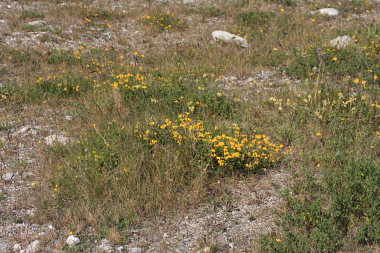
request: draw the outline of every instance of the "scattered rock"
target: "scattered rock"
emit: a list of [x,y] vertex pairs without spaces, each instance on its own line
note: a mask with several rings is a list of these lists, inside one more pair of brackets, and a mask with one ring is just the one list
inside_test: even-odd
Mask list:
[[14,253],[15,252],[21,251],[22,248],[20,244],[14,244],[13,249]]
[[241,37],[230,33],[225,31],[214,31],[213,33],[212,31],[212,36],[215,41],[223,41],[227,43],[235,43],[239,45],[244,48],[248,47],[248,43],[247,40]]
[[4,174],[2,178],[3,178],[4,181],[11,181],[14,176],[14,174],[10,172],[9,172],[5,174]]
[[27,215],[30,216],[34,216],[36,210],[34,209],[30,209],[26,211]]
[[28,246],[24,252],[27,253],[34,253],[39,251],[40,249],[40,245],[42,243],[38,240],[33,241],[29,246]]
[[100,245],[96,247],[96,251],[100,253],[100,252],[105,253],[111,253],[113,252],[113,248],[110,243],[109,240],[105,239],[103,239],[102,241],[101,239],[101,243]]
[[123,252],[124,248],[123,246],[118,246],[115,248],[117,252]]
[[65,119],[68,121],[70,121],[74,118],[72,116],[68,115],[69,116],[65,116]]
[[25,179],[29,178],[33,176],[33,173],[29,171],[25,172],[22,173],[22,178]]
[[37,131],[42,129],[41,128],[40,126],[31,127],[29,126],[24,126],[19,130],[17,131],[12,134],[14,136],[20,136],[24,137],[28,136],[35,135],[39,132]]
[[52,145],[56,142],[63,144],[65,144],[69,142],[69,138],[67,137],[55,134],[53,135],[51,135],[45,138],[45,143],[50,146]]
[[352,38],[346,35],[342,36],[339,36],[336,38],[330,41],[330,45],[331,45],[339,49],[345,48],[346,47],[354,42]]
[[141,253],[142,252],[142,248],[138,247],[133,247],[135,248],[130,248],[130,252],[133,253]]
[[314,11],[311,12],[312,16],[313,15],[317,14],[324,15],[332,17],[336,17],[339,16],[339,11],[337,9],[333,8],[324,8]]
[[32,26],[38,27],[42,27],[47,26],[47,23],[45,21],[39,20],[35,20],[37,21],[31,21],[27,23],[27,25]]
[[70,235],[67,239],[66,241],[67,245],[72,246],[76,245],[80,243],[80,239],[77,237],[73,235]]
[[189,253],[190,251],[186,246],[182,245],[180,246],[179,247],[179,248],[177,252],[184,253]]
[[183,0],[183,4],[191,4],[196,2],[196,0]]
[[0,242],[0,252],[7,252],[8,249],[9,251],[10,245],[8,243],[4,242]]

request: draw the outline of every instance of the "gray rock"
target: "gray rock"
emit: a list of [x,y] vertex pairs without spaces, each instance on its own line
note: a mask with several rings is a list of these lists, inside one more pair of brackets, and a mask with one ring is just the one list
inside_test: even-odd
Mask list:
[[339,11],[337,9],[333,8],[324,8],[314,11],[311,12],[312,15],[317,14],[324,15],[332,17],[335,17],[339,16]]
[[101,239],[101,243],[100,245],[96,247],[96,252],[107,253],[111,253],[113,252],[113,248],[110,243],[107,239],[103,239],[102,241]]
[[117,252],[123,252],[124,248],[123,246],[118,246],[115,248]]
[[8,243],[4,242],[0,242],[0,253],[3,253],[10,249],[10,245]]
[[26,24],[30,26],[42,27],[47,26],[47,23],[45,21],[39,20],[35,20],[37,21],[31,21]]
[[76,245],[80,243],[80,239],[77,237],[73,235],[71,235],[67,238],[66,243],[67,245],[72,246]]
[[345,48],[346,47],[354,42],[352,38],[346,35],[342,36],[339,36],[336,38],[330,41],[330,45],[331,45],[339,49]]
[[188,248],[183,245],[179,246],[179,249],[177,251],[177,252],[184,253],[189,253],[190,251]]
[[41,242],[38,240],[33,241],[27,248],[26,247],[25,253],[34,253],[39,251],[40,250],[40,246]]
[[7,173],[2,176],[2,177],[4,181],[11,181],[14,176],[14,174],[10,172]]
[[239,45],[244,48],[248,47],[248,43],[247,40],[241,37],[230,33],[225,31],[214,31],[213,33],[212,31],[212,36],[215,41],[223,41],[227,43],[234,43]]

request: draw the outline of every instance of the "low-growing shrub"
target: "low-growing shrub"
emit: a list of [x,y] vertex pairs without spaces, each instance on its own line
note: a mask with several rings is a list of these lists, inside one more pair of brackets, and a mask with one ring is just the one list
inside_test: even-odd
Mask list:
[[203,5],[199,7],[195,10],[196,13],[208,18],[211,17],[219,17],[224,16],[228,13],[227,12],[215,6],[211,5]]
[[337,49],[330,46],[324,46],[319,48],[315,46],[303,51],[294,50],[295,60],[286,70],[291,75],[300,78],[312,78],[317,76],[317,72],[319,73],[323,72],[336,80],[341,80],[348,77],[349,78],[356,83],[361,84],[364,80],[366,84],[378,84],[379,82],[378,76],[380,76],[380,66],[378,62],[379,56],[378,52],[379,44],[372,44],[361,49],[354,46],[341,49]]
[[31,9],[27,10],[24,10],[21,12],[20,19],[43,19],[45,17],[45,13],[35,9]]
[[270,23],[271,19],[275,17],[275,14],[273,13],[257,11],[251,11],[247,12],[243,12],[239,14],[236,18],[238,23],[241,25],[249,27],[257,27],[265,25],[267,25]]
[[[219,177],[241,173],[257,172],[264,168],[268,169],[279,163],[284,155],[285,147],[270,140],[266,135],[244,130],[234,124],[225,122],[234,120],[237,116],[235,112],[239,107],[239,102],[224,95],[215,88],[205,86],[212,79],[206,73],[178,72],[163,74],[156,70],[149,71],[137,66],[124,67],[121,72],[109,71],[102,81],[86,81],[91,88],[80,96],[90,96],[91,100],[77,106],[84,125],[92,126],[77,137],[77,142],[67,146],[57,146],[50,160],[56,164],[44,182],[49,186],[52,195],[42,196],[44,210],[51,208],[57,211],[58,215],[76,214],[66,226],[77,227],[81,224],[94,226],[99,232],[115,229],[120,232],[125,232],[131,223],[144,216],[168,211],[174,206],[185,206],[202,199],[204,194],[189,199],[189,195],[207,191],[207,183]],[[53,87],[48,82],[46,87]],[[63,158],[56,162],[58,156]]]
[[97,8],[82,8],[81,11],[82,16],[83,16],[88,20],[110,20],[123,18],[126,15],[122,12],[121,12],[113,10]]
[[[380,200],[378,196],[380,189],[378,182],[380,175],[379,161],[373,160],[370,156],[362,159],[350,161],[341,167],[332,169],[326,173],[322,182],[318,182],[314,176],[306,177],[296,185],[302,189],[294,189],[292,194],[288,191],[284,196],[287,202],[287,211],[281,215],[282,219],[281,224],[283,231],[282,235],[267,236],[262,238],[263,251],[268,252],[334,252],[346,245],[351,244],[364,245],[380,243],[380,231],[379,227],[380,221]],[[325,198],[322,193],[327,194]]]

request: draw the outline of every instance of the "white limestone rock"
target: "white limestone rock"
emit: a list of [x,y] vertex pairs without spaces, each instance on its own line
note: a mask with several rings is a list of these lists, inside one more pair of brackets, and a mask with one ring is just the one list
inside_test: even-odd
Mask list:
[[2,176],[2,179],[5,181],[11,181],[14,176],[14,174],[10,172],[7,173]]
[[335,47],[339,49],[345,48],[346,47],[354,42],[354,40],[350,37],[346,35],[342,36],[339,36],[336,38],[330,41],[330,45]]
[[69,138],[61,135],[53,134],[54,135],[47,136],[45,139],[45,143],[50,146],[57,142],[58,143],[65,144],[69,142],[70,140]]
[[38,240],[33,241],[27,248],[26,247],[25,253],[35,253],[39,251],[40,250],[40,246],[41,242]]
[[215,41],[222,41],[228,43],[235,43],[239,45],[244,48],[248,47],[248,43],[247,40],[241,37],[230,33],[225,31],[214,31],[213,33],[212,31],[212,36]]
[[27,25],[32,26],[38,27],[42,27],[47,26],[47,23],[45,21],[39,20],[35,20],[37,21],[31,21],[27,23]]
[[313,15],[317,14],[324,15],[332,17],[336,17],[340,14],[338,10],[334,8],[324,8],[314,11],[312,11],[311,14]]
[[141,253],[142,252],[142,248],[138,247],[133,247],[135,248],[130,248],[130,252],[133,253]]
[[18,252],[22,250],[22,248],[20,244],[14,244],[13,249],[14,252]]
[[71,235],[67,238],[66,243],[68,246],[72,246],[76,245],[80,243],[80,239],[77,236]]

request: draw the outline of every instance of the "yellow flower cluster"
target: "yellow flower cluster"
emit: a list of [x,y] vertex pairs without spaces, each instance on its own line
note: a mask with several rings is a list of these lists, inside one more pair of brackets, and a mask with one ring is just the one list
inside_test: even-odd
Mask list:
[[153,121],[147,124],[147,128],[141,128],[139,124],[136,127],[134,132],[139,138],[144,140],[151,145],[163,144],[171,140],[180,145],[191,145],[195,143],[203,145],[214,162],[216,166],[227,168],[252,170],[268,166],[279,161],[281,157],[287,154],[283,144],[276,144],[270,141],[268,136],[262,134],[258,134],[250,136],[241,132],[241,128],[235,125],[227,128],[226,133],[222,132],[219,127],[214,127],[214,129],[207,131],[205,127],[205,122],[193,120],[189,117],[190,112],[179,115],[175,121],[168,119],[161,123]]
[[107,84],[114,87],[116,89],[125,89],[132,90],[143,89],[147,89],[148,87],[146,83],[146,77],[139,73],[135,74],[131,73],[126,73],[128,74],[123,74],[113,75],[113,76],[116,80],[112,81],[107,79],[106,84]]
[[179,18],[175,16],[175,14],[171,12],[166,12],[168,13],[161,13],[156,16],[152,16],[148,15],[142,17],[142,20],[146,23],[150,25],[156,25],[160,28],[166,30],[170,30],[176,27],[180,27],[180,26],[184,25],[184,21]]

